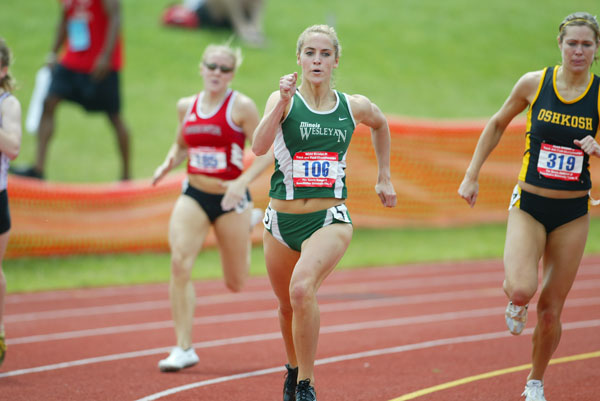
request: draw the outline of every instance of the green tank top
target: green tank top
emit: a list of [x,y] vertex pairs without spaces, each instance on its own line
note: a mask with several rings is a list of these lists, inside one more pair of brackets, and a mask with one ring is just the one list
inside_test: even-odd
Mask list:
[[274,143],[275,170],[271,178],[271,188],[269,194],[271,198],[287,200],[313,198],[335,198],[344,199],[348,196],[345,181],[346,155],[356,124],[346,94],[336,91],[337,103],[330,111],[315,111],[308,106],[298,91],[295,92],[289,112],[276,135]]

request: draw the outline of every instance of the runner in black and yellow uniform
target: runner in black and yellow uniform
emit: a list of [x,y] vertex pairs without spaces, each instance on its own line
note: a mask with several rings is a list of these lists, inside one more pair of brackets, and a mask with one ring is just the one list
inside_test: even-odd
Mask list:
[[335,31],[325,24],[307,28],[300,36],[297,45],[297,61],[302,69],[302,83],[296,90],[297,72],[281,77],[279,89],[269,97],[263,118],[255,131],[252,150],[258,155],[265,154],[273,145],[276,163],[271,181],[270,204],[265,214],[264,252],[270,280],[279,302],[279,318],[288,360],[288,375],[284,385],[284,401],[316,401],[313,370],[319,331],[319,316],[316,293],[323,280],[330,274],[346,250],[352,235],[352,224],[344,201],[347,196],[345,181],[346,154],[355,126],[361,122],[371,128],[378,165],[378,176],[375,188],[384,207],[393,207],[396,203],[396,195],[390,179],[390,133],[386,118],[376,105],[362,95],[347,95],[332,89],[331,72],[338,66],[340,47]]
[[543,376],[561,335],[560,315],[567,295],[575,279],[584,249],[589,228],[589,211],[591,182],[589,167],[589,155],[600,157],[600,146],[595,140],[599,124],[599,96],[600,78],[590,72],[591,66],[596,58],[600,41],[600,30],[597,19],[588,13],[575,13],[566,17],[559,27],[558,43],[562,56],[562,65],[524,74],[502,107],[489,121],[481,135],[474,154],[458,192],[473,207],[478,193],[478,176],[483,163],[498,143],[506,127],[514,117],[528,107],[526,145],[522,167],[510,204],[504,258],[505,271],[504,290],[509,299],[505,318],[511,334],[521,334],[527,321],[527,306],[537,290],[538,280],[538,263],[543,258],[543,284],[537,305],[538,322],[533,333],[533,348],[532,367],[523,395],[527,401],[544,401]]

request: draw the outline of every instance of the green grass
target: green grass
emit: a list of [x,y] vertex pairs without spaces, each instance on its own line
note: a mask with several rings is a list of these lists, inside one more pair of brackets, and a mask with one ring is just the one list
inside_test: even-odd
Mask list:
[[[330,22],[336,26],[342,46],[342,57],[336,75],[336,87],[346,92],[366,94],[388,115],[435,118],[487,118],[498,109],[522,73],[560,62],[556,39],[558,23],[569,13],[581,10],[597,13],[598,2],[590,0],[540,0],[501,2],[418,0],[373,0],[366,2],[349,2],[345,0],[313,0],[291,1],[266,0],[265,30],[270,43],[263,49],[243,48],[245,60],[232,86],[254,98],[261,112],[269,94],[276,89],[281,75],[298,70],[295,60],[295,45],[298,35],[307,25]],[[201,83],[197,66],[204,47],[209,43],[227,41],[228,32],[191,31],[164,28],[158,23],[161,12],[172,0],[123,0],[126,64],[123,75],[124,116],[132,132],[132,165],[134,178],[148,178],[163,158],[173,140],[176,124],[175,104],[178,98],[200,91]],[[504,240],[504,224],[445,229],[424,228],[373,230],[358,229],[340,267],[395,264],[434,260],[457,260],[501,257]],[[3,263],[11,292],[74,287],[164,281],[169,278],[169,256],[165,254],[141,254],[10,260]],[[103,116],[86,114],[76,106],[65,104],[59,108],[56,133],[48,154],[47,175],[50,180],[74,182],[107,182],[119,177],[119,163],[114,138]],[[26,113],[36,74],[51,46],[59,11],[57,1],[3,0],[0,16],[1,36],[5,37],[15,56],[12,72],[20,84],[16,93]],[[206,250],[198,260],[194,278],[212,278],[221,276],[216,250]],[[14,165],[30,164],[35,150],[35,136],[24,134],[21,154]],[[265,274],[261,248],[255,247],[251,274]],[[593,222],[587,252],[597,252],[598,224]],[[600,73],[597,63],[592,70]]]
[[[350,3],[346,0],[314,0],[288,1],[266,0],[265,30],[269,41],[265,49],[243,48],[245,61],[234,81],[234,87],[250,95],[262,111],[269,93],[277,89],[279,76],[298,69],[295,58],[295,43],[300,32],[308,25],[327,22],[336,24],[342,47],[342,57],[336,75],[337,87],[345,92],[365,94],[378,104],[386,114],[436,118],[486,118],[497,110],[518,78],[525,72],[558,62],[561,58],[555,40],[559,23],[567,14],[576,10],[597,10],[597,2],[590,0],[534,0],[519,2],[477,2],[470,0],[443,2],[436,0],[377,0]],[[132,132],[132,165],[134,178],[148,177],[162,160],[173,139],[176,125],[175,104],[178,98],[201,90],[201,82],[197,66],[203,50],[208,43],[226,41],[230,33],[164,28],[159,23],[160,12],[173,0],[127,0],[123,2],[126,61],[123,76],[124,116]],[[112,181],[118,177],[119,164],[114,137],[103,116],[87,115],[77,106],[63,105],[58,112],[56,133],[48,154],[47,175],[50,180],[77,182]],[[18,0],[3,0],[3,10],[11,10],[0,14],[1,35],[6,38],[16,58],[12,71],[21,85],[17,93],[26,111],[32,91],[35,75],[51,45],[59,9],[56,1],[25,2]],[[35,137],[25,135],[21,154],[15,164],[30,164],[35,150]]]

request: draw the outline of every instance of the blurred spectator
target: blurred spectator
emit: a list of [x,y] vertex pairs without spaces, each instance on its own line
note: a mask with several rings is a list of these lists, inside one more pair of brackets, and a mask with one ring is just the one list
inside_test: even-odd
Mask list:
[[3,362],[6,352],[6,346],[3,319],[4,304],[6,289],[6,280],[2,268],[2,263],[9,239],[11,224],[7,189],[8,167],[10,160],[14,160],[19,153],[21,141],[21,107],[17,98],[11,93],[14,89],[14,82],[9,71],[11,60],[10,51],[4,40],[0,38],[0,366]]
[[260,46],[264,45],[265,40],[262,28],[263,0],[185,0],[180,4],[174,5],[168,8],[163,15],[162,20],[165,25],[193,28],[222,29],[231,29],[247,44],[253,46]]
[[[52,67],[52,79],[39,124],[37,151],[35,165],[30,167],[10,170],[16,174],[43,179],[48,146],[54,131],[54,117],[57,106],[63,99],[80,104],[89,112],[102,112],[106,113],[117,137],[122,164],[121,180],[130,179],[129,152],[130,142],[128,130],[121,117],[120,108],[120,92],[119,73],[122,65],[121,8],[120,0],[60,0],[62,8],[61,20],[58,25],[52,50],[46,62]],[[58,52],[62,47],[63,51],[59,61]]]

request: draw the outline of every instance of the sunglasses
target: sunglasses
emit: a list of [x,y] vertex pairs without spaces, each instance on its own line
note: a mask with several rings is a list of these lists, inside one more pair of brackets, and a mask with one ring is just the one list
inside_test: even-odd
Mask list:
[[216,70],[217,68],[223,73],[228,73],[233,71],[234,69],[235,68],[223,65],[219,65],[215,63],[208,63],[204,62],[205,67],[212,71]]

